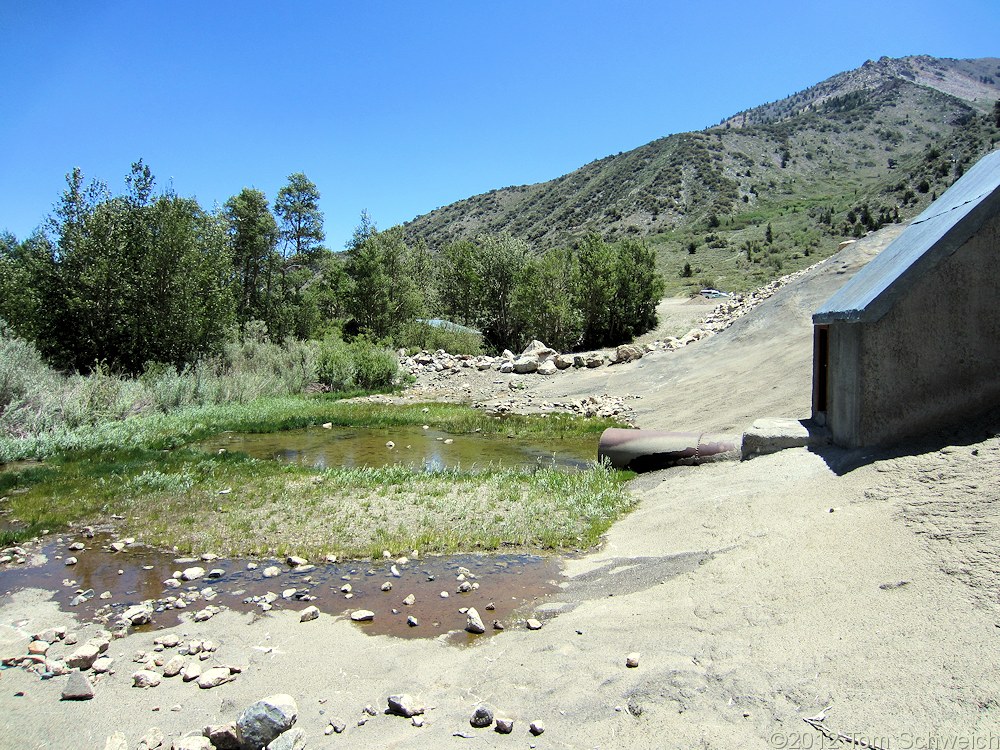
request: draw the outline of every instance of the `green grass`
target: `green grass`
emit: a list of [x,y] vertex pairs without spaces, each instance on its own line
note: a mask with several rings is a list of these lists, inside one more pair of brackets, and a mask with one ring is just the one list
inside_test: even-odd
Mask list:
[[81,452],[56,456],[43,465],[0,474],[7,507],[23,526],[5,533],[5,545],[45,529],[59,530],[74,524],[107,522],[113,515],[124,516],[117,529],[153,546],[175,547],[182,552],[253,556],[295,554],[317,557],[330,553],[346,558],[378,556],[385,549],[439,553],[476,550],[585,548],[594,545],[610,524],[636,502],[624,487],[627,475],[600,467],[580,472],[494,468],[475,473],[456,470],[426,473],[402,467],[315,469],[250,459],[240,454],[208,454],[192,447],[163,452],[149,449]]
[[0,440],[0,454],[8,459],[41,458],[43,464],[13,464],[0,474],[0,501],[18,523],[0,532],[5,546],[47,530],[62,530],[74,524],[100,524],[121,515],[120,531],[156,546],[175,547],[183,551],[249,555],[333,553],[347,558],[379,555],[382,549],[416,549],[433,553],[476,550],[581,548],[595,544],[602,532],[635,502],[623,486],[628,476],[599,467],[578,473],[546,468],[523,470],[493,467],[477,472],[454,470],[426,473],[404,467],[315,469],[252,459],[240,453],[210,454],[190,444],[222,432],[272,432],[321,424],[378,428],[426,424],[455,435],[476,433],[553,440],[594,434],[619,423],[560,414],[500,417],[456,404],[395,405],[317,397],[274,397],[247,404],[215,405],[140,416],[33,438]]

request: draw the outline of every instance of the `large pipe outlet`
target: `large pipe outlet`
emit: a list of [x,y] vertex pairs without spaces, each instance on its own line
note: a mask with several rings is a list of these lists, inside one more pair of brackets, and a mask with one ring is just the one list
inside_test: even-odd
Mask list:
[[603,462],[606,458],[614,468],[631,470],[639,473],[681,465],[693,465],[722,460],[741,460],[742,435],[717,435],[702,433],[610,428],[601,433],[598,450],[598,459]]

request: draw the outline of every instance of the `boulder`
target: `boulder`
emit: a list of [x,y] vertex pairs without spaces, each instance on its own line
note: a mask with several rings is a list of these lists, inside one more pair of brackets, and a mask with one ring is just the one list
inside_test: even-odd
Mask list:
[[293,728],[280,735],[269,744],[267,746],[266,750],[303,750],[306,746],[306,732],[300,728]]
[[520,374],[529,374],[537,371],[539,363],[538,360],[532,357],[519,357],[513,361],[512,366],[513,372]]
[[418,702],[409,694],[388,695],[388,709],[390,713],[408,718],[418,715],[423,714],[425,710],[424,706]]
[[240,740],[237,731],[236,722],[231,722],[224,724],[206,726],[203,730],[203,735],[210,740],[211,744],[219,750],[239,750],[240,746]]
[[541,375],[550,375],[554,374],[559,370],[553,360],[545,360],[538,364],[536,372]]
[[293,698],[286,694],[276,694],[262,699],[246,708],[236,721],[236,728],[242,750],[257,750],[268,745],[281,734],[291,729],[297,718],[297,707]]
[[468,632],[475,634],[481,634],[485,632],[485,626],[478,612],[475,608],[470,608],[467,612],[467,623],[465,629]]

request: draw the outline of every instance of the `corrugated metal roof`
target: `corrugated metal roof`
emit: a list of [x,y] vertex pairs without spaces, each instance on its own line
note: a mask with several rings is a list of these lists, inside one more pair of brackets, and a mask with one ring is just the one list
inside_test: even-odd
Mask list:
[[1000,149],[985,156],[913,221],[896,240],[890,244],[819,308],[813,315],[814,325],[838,322],[873,322],[882,318],[917,279],[953,253],[973,236],[987,219],[1000,211]]

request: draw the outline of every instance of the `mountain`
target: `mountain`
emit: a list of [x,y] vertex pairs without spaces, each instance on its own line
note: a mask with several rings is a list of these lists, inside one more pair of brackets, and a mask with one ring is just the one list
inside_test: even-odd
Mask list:
[[827,255],[842,240],[912,216],[1000,140],[998,100],[1000,96],[1000,58],[961,60],[917,56],[871,61],[786,98],[736,114],[703,131],[668,136],[623,153],[600,159],[548,182],[492,190],[422,215],[403,225],[410,241],[424,240],[431,248],[484,233],[508,232],[529,241],[540,249],[569,243],[592,231],[610,240],[640,236],[658,248],[663,272],[679,287],[705,284],[744,288]]

